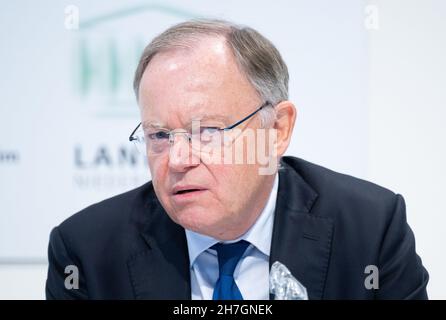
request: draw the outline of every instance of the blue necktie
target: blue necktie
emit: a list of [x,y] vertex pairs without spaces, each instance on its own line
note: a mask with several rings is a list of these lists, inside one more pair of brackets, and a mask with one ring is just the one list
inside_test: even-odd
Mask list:
[[247,241],[242,240],[235,243],[227,244],[219,243],[211,247],[216,250],[218,255],[219,275],[213,294],[213,300],[243,300],[241,293],[234,280],[233,273],[241,257],[249,245]]

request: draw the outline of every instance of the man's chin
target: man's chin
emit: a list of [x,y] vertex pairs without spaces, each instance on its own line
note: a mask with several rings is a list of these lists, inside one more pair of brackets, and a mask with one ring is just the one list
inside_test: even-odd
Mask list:
[[184,228],[191,231],[204,235],[208,236],[212,236],[218,228],[216,227],[219,223],[218,219],[214,220],[210,220],[209,210],[200,210],[195,207],[196,211],[192,208],[188,209],[181,212],[178,212],[175,221]]

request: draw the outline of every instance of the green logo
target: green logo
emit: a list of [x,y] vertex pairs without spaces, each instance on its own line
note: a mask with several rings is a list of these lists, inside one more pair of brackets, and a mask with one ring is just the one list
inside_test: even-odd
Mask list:
[[[89,19],[83,20],[81,15],[75,50],[75,60],[73,64],[75,68],[75,91],[80,100],[81,104],[94,111],[97,116],[134,116],[138,113],[135,109],[136,102],[132,87],[134,72],[143,49],[152,38],[161,31],[155,23],[159,24],[160,18],[173,23],[197,17],[197,15],[174,7],[158,4],[149,4],[123,9]],[[156,20],[152,21],[155,13]]]

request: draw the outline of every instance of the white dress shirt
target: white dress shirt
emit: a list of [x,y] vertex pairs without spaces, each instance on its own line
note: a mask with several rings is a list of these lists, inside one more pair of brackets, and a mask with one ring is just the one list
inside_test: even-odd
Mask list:
[[[266,205],[257,220],[246,233],[236,240],[224,242],[227,243],[236,242],[240,240],[245,240],[250,243],[237,266],[234,272],[234,279],[242,295],[245,300],[255,300],[253,299],[265,300],[269,300],[269,260],[272,236],[274,217],[278,188],[278,174],[276,174],[273,187]],[[213,238],[190,231],[186,230],[188,249],[190,262],[191,296],[192,300],[198,300],[203,299],[208,300],[212,299],[214,287],[219,277],[217,251],[209,248],[220,241]]]

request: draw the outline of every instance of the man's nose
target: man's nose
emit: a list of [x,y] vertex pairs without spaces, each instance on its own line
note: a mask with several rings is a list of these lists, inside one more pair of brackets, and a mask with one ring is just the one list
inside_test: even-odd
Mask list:
[[169,154],[169,166],[173,171],[183,172],[191,168],[196,166],[200,164],[200,159],[198,155],[192,150],[190,141],[187,135],[183,134],[176,134],[173,139],[171,143]]

